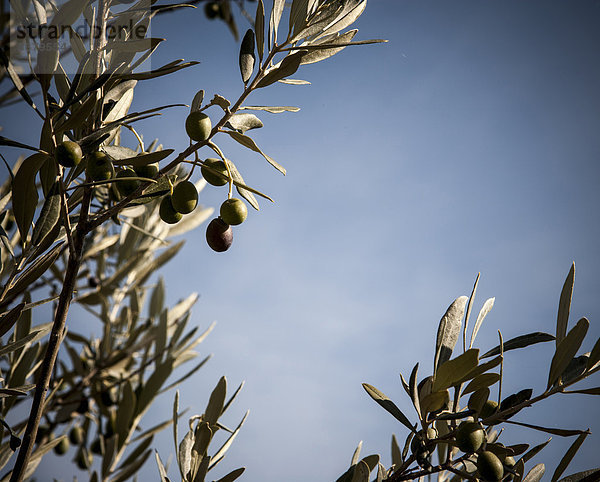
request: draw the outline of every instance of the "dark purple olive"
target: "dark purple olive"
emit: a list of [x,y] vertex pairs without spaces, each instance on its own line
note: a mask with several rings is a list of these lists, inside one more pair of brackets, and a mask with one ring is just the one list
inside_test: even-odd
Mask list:
[[233,241],[233,234],[230,226],[221,219],[219,218],[214,218],[209,224],[206,231],[206,239],[209,246],[216,252],[223,252],[229,249]]

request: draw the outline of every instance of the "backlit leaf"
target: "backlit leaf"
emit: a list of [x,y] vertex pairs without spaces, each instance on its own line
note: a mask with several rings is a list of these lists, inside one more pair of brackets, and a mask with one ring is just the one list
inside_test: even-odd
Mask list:
[[562,374],[576,354],[580,347],[585,337],[589,326],[589,322],[586,318],[582,318],[577,323],[568,333],[557,346],[556,351],[552,360],[548,379],[547,388],[549,388],[557,382]]
[[561,291],[558,310],[556,334],[556,343],[557,347],[566,335],[571,302],[574,282],[575,267],[575,263],[573,263],[570,269]]
[[478,376],[471,381],[464,389],[463,394],[470,393],[485,387],[488,387],[498,382],[500,378],[499,374],[495,373],[485,373]]
[[[326,59],[336,54],[344,49],[345,45],[338,47],[326,47],[316,50],[311,50],[302,58],[301,65],[315,63]],[[351,41],[358,31],[359,30],[351,30],[341,35],[334,39],[332,39],[327,43],[330,45],[345,44]],[[319,44],[313,43],[312,46],[315,46]]]
[[391,414],[406,427],[411,431],[416,433],[414,428],[408,419],[396,405],[384,394],[374,387],[363,382],[362,386],[373,399],[381,406],[387,411]]
[[523,479],[523,482],[539,482],[542,478],[545,472],[545,467],[543,463],[540,463],[533,467],[527,474]]
[[259,153],[274,167],[283,174],[286,175],[286,170],[274,160],[269,156],[264,153],[257,145],[252,138],[234,131],[226,131],[231,137],[239,143],[252,150]]
[[266,111],[271,113],[294,112],[298,112],[301,108],[290,106],[244,106],[239,109],[242,110],[259,110]]
[[234,130],[239,131],[242,135],[248,130],[264,127],[262,122],[259,118],[252,114],[233,114],[224,126]]
[[205,420],[212,425],[216,425],[217,422],[222,413],[226,397],[227,383],[225,377],[221,377],[216,387],[212,392],[205,410]]
[[477,367],[479,350],[477,349],[471,349],[453,359],[445,362],[439,366],[434,379],[432,391],[437,391],[446,389],[458,382],[468,373],[476,367]]
[[265,87],[294,74],[298,69],[301,64],[302,59],[307,52],[308,51],[303,50],[287,55],[278,66],[276,66],[265,75],[257,84],[257,88]]
[[46,197],[32,235],[31,242],[33,245],[37,245],[51,232],[55,225],[59,222],[61,210],[61,199],[58,182],[55,182]]
[[[522,348],[535,344],[555,340],[554,336],[547,333],[539,332],[535,332],[519,336],[504,342],[503,347],[505,352],[510,350]],[[484,358],[501,354],[499,345],[480,356]]]
[[470,345],[468,346],[472,347],[475,340],[477,334],[484,320],[487,315],[491,310],[495,302],[495,298],[491,298],[487,299],[479,313],[471,335]]
[[559,463],[552,477],[552,482],[557,481],[564,472],[583,443],[585,439],[590,433],[581,433],[578,437],[569,448]]

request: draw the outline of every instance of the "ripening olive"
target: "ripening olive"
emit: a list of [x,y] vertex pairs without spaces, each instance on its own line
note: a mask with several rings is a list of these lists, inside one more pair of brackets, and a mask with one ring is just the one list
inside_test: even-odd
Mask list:
[[498,404],[496,401],[492,400],[487,400],[483,406],[480,413],[481,418],[483,419],[487,418],[491,416],[496,412],[498,408]]
[[195,141],[204,141],[208,139],[212,128],[212,124],[210,118],[205,114],[199,111],[191,112],[186,119],[185,126],[186,132],[191,139]]
[[82,470],[86,470],[92,465],[93,461],[93,456],[91,453],[80,450],[77,455],[76,462],[77,466]]
[[247,208],[244,202],[239,199],[235,198],[230,198],[223,202],[220,208],[220,216],[225,223],[229,225],[238,225],[245,221],[248,213]]
[[[125,197],[134,192],[138,187],[141,181],[135,180],[123,180],[115,183],[116,188],[119,194]],[[137,177],[137,175],[133,169],[129,168],[121,169],[115,177],[121,179],[131,177]]]
[[[225,164],[222,160],[213,158],[207,158],[204,162],[201,168],[201,173],[204,178],[208,184],[215,186],[222,186],[228,183],[227,179],[228,175],[227,168]],[[224,177],[220,176],[212,171],[216,171]],[[204,167],[208,165],[208,168]],[[209,168],[213,170],[209,170]]]
[[83,428],[79,426],[75,426],[70,430],[69,435],[69,441],[74,445],[79,445],[83,442],[84,436]]
[[176,211],[172,203],[172,195],[165,195],[161,201],[159,209],[159,216],[165,223],[170,224],[174,224],[181,220],[183,216],[180,212]]
[[493,482],[500,481],[504,474],[504,469],[500,460],[495,454],[489,451],[483,451],[478,455],[476,464],[479,474],[483,480]]
[[134,166],[134,170],[139,177],[152,178],[159,172],[160,168],[158,162],[153,163],[141,166]]
[[233,241],[233,234],[230,226],[224,222],[221,218],[215,218],[208,224],[206,232],[206,239],[208,244],[214,251],[223,252],[229,249]]
[[115,173],[114,167],[110,159],[104,152],[98,151],[86,155],[87,162],[86,171],[89,178],[93,181],[102,181],[111,179]]
[[171,198],[172,205],[176,212],[183,214],[191,213],[196,208],[198,201],[198,192],[193,182],[189,181],[182,181],[175,185]]
[[70,444],[68,438],[64,437],[63,437],[58,444],[54,446],[54,452],[58,455],[64,455],[68,450],[70,446]]
[[65,167],[71,168],[79,164],[83,156],[82,150],[77,142],[71,141],[64,141],[56,147],[55,152],[55,158],[59,164]]
[[456,442],[460,450],[466,453],[473,453],[479,450],[485,441],[485,432],[479,423],[473,422],[462,422],[459,426],[456,433]]

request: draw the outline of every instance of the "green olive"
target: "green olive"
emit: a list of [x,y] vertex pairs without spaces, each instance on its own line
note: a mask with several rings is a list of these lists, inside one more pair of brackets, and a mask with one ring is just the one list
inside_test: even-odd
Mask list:
[[473,453],[478,451],[481,447],[486,439],[484,430],[479,423],[473,422],[462,422],[459,426],[456,433],[456,441],[459,449],[465,453]]
[[491,400],[487,400],[483,406],[480,413],[481,418],[484,419],[489,417],[495,414],[498,408],[498,403],[495,401]]
[[96,151],[87,155],[86,157],[87,161],[86,172],[89,178],[93,181],[102,181],[111,179],[115,173],[114,167],[111,161],[107,155],[100,151]]
[[[201,173],[207,183],[216,186],[222,186],[228,183],[227,179],[228,175],[227,168],[224,162],[220,159],[208,158],[204,162],[201,168]],[[216,171],[223,176],[221,176],[212,171]]]
[[233,241],[233,234],[230,226],[224,222],[221,218],[215,218],[208,224],[206,232],[206,240],[211,249],[217,252],[223,252],[229,249]]
[[195,141],[204,141],[208,139],[212,128],[212,124],[210,118],[205,114],[199,111],[191,112],[186,119],[185,126],[186,132],[191,139]]
[[226,224],[231,225],[238,225],[245,221],[248,213],[247,208],[244,202],[239,199],[235,198],[231,198],[223,202],[220,208],[220,217]]
[[477,455],[477,464],[476,464],[479,474],[483,480],[493,482],[500,481],[504,474],[504,468],[499,458],[493,453],[489,451],[484,451]]
[[69,435],[69,441],[74,445],[80,445],[83,441],[84,437],[84,433],[83,428],[79,426],[75,426],[70,430]]
[[[117,191],[120,195],[124,197],[129,195],[133,193],[140,185],[140,181],[136,180],[123,180],[115,183]],[[134,170],[130,168],[126,168],[121,170],[117,173],[116,178],[121,179],[131,177],[138,177]]]
[[63,437],[58,444],[54,446],[54,452],[58,455],[64,455],[68,450],[70,446],[70,444],[68,438],[64,437]]
[[175,185],[171,198],[172,207],[174,208],[176,212],[183,214],[191,213],[196,207],[198,202],[198,192],[193,182],[189,181],[183,181]]
[[78,467],[82,470],[86,470],[92,465],[93,461],[93,456],[91,453],[85,452],[82,450],[80,450],[77,456],[76,463]]
[[159,172],[160,168],[158,162],[154,163],[148,164],[141,166],[134,166],[134,170],[139,177],[152,178]]
[[55,158],[59,164],[65,167],[71,168],[77,166],[80,162],[83,156],[82,150],[77,142],[71,141],[64,141],[56,147],[55,152]]
[[161,201],[159,209],[159,216],[165,223],[170,224],[174,224],[180,221],[183,217],[181,213],[175,210],[172,203],[172,195],[165,195]]

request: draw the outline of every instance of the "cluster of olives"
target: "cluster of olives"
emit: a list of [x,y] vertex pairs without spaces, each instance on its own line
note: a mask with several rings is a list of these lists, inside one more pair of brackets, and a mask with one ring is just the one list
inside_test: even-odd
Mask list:
[[479,477],[483,480],[492,482],[496,482],[502,480],[505,474],[505,468],[510,468],[515,465],[515,461],[513,457],[503,453],[497,453],[492,449],[496,446],[488,446],[486,432],[481,423],[469,420],[460,423],[455,434],[455,439],[457,447],[466,454],[476,454],[476,465]]
[[[235,198],[229,198],[222,203],[220,207],[220,216],[212,220],[209,224],[206,231],[206,239],[208,244],[214,251],[221,252],[226,251],[231,245],[233,241],[233,235],[231,227],[241,224],[246,220],[248,212],[246,205],[242,200]],[[227,184],[227,169],[225,164],[222,160],[209,158],[205,160],[201,170],[202,175],[208,184],[216,186],[222,186]],[[214,173],[219,172],[221,176]]]
[[412,453],[415,455],[415,458],[420,467],[427,469],[431,468],[431,461],[430,463],[431,455],[435,448],[435,443],[432,441],[438,437],[437,429],[430,427],[426,431],[422,430],[418,432],[413,438],[410,445]]

